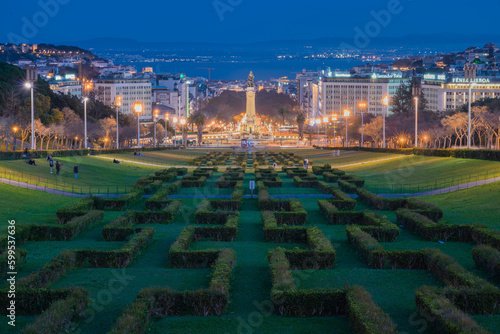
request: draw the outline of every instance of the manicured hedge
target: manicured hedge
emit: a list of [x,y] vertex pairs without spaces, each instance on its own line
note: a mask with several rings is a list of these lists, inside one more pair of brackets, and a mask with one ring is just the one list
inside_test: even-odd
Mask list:
[[299,200],[295,199],[291,199],[288,201],[289,211],[275,211],[275,216],[277,221],[279,225],[305,225],[307,218],[307,212],[302,205]]
[[187,174],[183,177],[181,185],[183,188],[194,187],[198,188],[203,187],[207,179],[207,178],[203,176],[199,177],[196,177],[191,174]]
[[500,251],[492,247],[484,245],[476,246],[472,251],[472,256],[477,267],[484,269],[490,274],[494,276],[500,276]]
[[481,327],[468,315],[455,306],[451,301],[444,296],[440,295],[434,288],[428,287],[423,287],[416,291],[415,299],[418,309],[429,319],[434,319],[430,323],[432,328],[438,333],[461,334],[477,333],[478,334],[485,334],[490,333]]
[[400,209],[396,211],[398,223],[402,225],[407,229],[418,234],[426,240],[437,241],[448,241],[471,242],[473,241],[472,236],[476,225],[445,224],[441,223],[437,223],[426,217],[416,212],[406,209]]
[[162,210],[172,202],[166,198],[170,195],[178,191],[181,187],[182,180],[181,182],[180,180],[175,183],[164,185],[161,189],[148,199],[146,201],[146,210]]
[[323,175],[324,180],[327,182],[337,182],[340,177],[339,175],[334,174],[330,172],[324,172]]
[[86,197],[68,206],[58,209],[56,213],[60,223],[64,224],[76,217],[81,216],[87,213],[94,208],[94,198],[90,197]]
[[357,190],[358,189],[356,185],[347,181],[341,180],[339,179],[337,182],[341,190],[342,191],[349,194],[356,194]]
[[132,235],[136,232],[140,232],[140,228],[138,229],[134,228],[134,224],[130,221],[129,216],[125,214],[117,218],[105,226],[102,230],[102,235],[104,240],[109,241],[125,241],[128,237]]
[[352,326],[358,334],[383,334],[398,333],[396,326],[392,320],[373,300],[371,296],[363,287],[357,286],[346,288],[346,296],[348,307],[348,316]]
[[313,174],[320,176],[320,175],[324,175],[325,172],[330,172],[331,170],[332,169],[330,164],[326,164],[322,166],[313,166],[312,169]]
[[121,249],[115,250],[75,250],[76,258],[80,266],[88,266],[96,268],[126,268],[136,257],[140,255],[143,249],[147,248],[153,239],[154,233],[154,228],[146,227],[139,233],[132,237]]
[[355,175],[342,175],[344,176],[340,176],[340,180],[346,181],[354,185],[359,188],[363,187],[365,183],[365,180]]
[[128,211],[128,216],[130,221],[134,224],[168,224],[172,223],[174,219],[182,205],[183,202],[179,200],[170,200],[164,209],[159,211]]
[[331,203],[337,208],[340,210],[354,210],[356,205],[356,200],[355,200],[344,193],[341,190],[335,189],[332,192],[333,197],[334,195],[334,200],[331,200]]
[[104,215],[104,211],[91,211],[81,216],[76,216],[64,225],[32,225],[30,239],[34,241],[66,241],[71,240],[79,234],[92,228],[93,227],[102,223]]
[[380,265],[378,262],[379,257],[373,256],[373,252],[383,252],[384,250],[382,246],[378,242],[378,241],[369,234],[363,231],[357,226],[346,226],[346,232],[349,243],[353,245],[363,256],[370,267],[379,267]]
[[90,303],[90,299],[87,291],[81,288],[73,287],[67,298],[53,302],[48,309],[36,318],[35,322],[27,326],[23,331],[24,334],[37,334],[41,333],[46,334],[57,334],[72,331],[75,325],[75,321],[82,317],[83,313]]
[[365,189],[358,189],[357,191],[358,197],[366,203],[378,210],[396,210],[402,208],[408,209],[426,216],[435,221],[439,221],[443,215],[443,211],[438,207],[432,204],[412,198],[391,198],[387,199],[372,193]]

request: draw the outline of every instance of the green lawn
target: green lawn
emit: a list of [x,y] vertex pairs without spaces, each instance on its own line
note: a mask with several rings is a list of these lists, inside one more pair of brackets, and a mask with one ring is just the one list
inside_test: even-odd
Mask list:
[[[278,246],[289,248],[306,248],[305,244],[275,244],[266,242],[263,237],[261,214],[256,199],[245,199],[240,211],[239,237],[233,242],[198,241],[192,245],[192,249],[233,248],[238,258],[231,283],[231,302],[226,313],[216,317],[167,317],[151,320],[147,333],[327,333],[353,333],[347,317],[283,317],[264,312],[270,300],[271,280],[267,252]],[[154,242],[124,271],[131,278],[124,290],[111,295],[109,300],[99,302],[101,296],[115,276],[116,270],[109,268],[82,268],[69,273],[53,284],[52,288],[76,285],[88,289],[94,308],[102,308],[91,321],[82,320],[77,324],[82,333],[107,333],[127,306],[133,302],[141,289],[152,286],[170,287],[177,290],[188,290],[206,287],[209,281],[210,269],[189,270],[169,268],[168,251],[184,227],[195,223],[194,213],[201,198],[183,198],[183,206],[172,225],[148,225],[155,228]],[[420,270],[374,270],[369,268],[359,253],[346,241],[345,226],[328,225],[317,204],[317,198],[299,198],[308,213],[307,226],[318,226],[336,249],[337,254],[334,268],[330,270],[305,270],[292,272],[299,288],[341,288],[348,284],[363,285],[372,295],[374,300],[396,323],[400,332],[422,333],[414,297],[416,289],[423,285],[443,287],[443,282],[429,272]],[[471,189],[423,198],[441,207],[444,211],[443,223],[481,223],[500,230],[500,182]],[[59,207],[72,203],[74,199],[0,184],[2,212],[0,228],[5,229],[6,219],[16,219],[18,224],[34,222],[47,224],[55,222],[55,212]],[[384,171],[395,173],[401,161],[408,160],[407,166],[412,166],[414,176],[407,176],[413,181],[421,180],[428,182],[450,170],[457,173],[491,169],[495,162],[430,158],[416,160],[412,156],[391,163],[385,162],[353,167],[348,170],[366,178],[368,185],[380,182]],[[20,246],[29,252],[18,274],[24,276],[40,268],[63,250],[80,248],[93,249],[117,249],[123,247],[124,242],[105,242],[101,235],[102,226],[98,226],[71,241],[63,242],[29,242]],[[494,280],[481,270],[475,268],[471,255],[473,244],[429,242],[404,229],[395,243],[381,243],[385,249],[412,249],[437,248],[455,258],[464,268],[500,286],[500,281]],[[85,157],[82,164],[99,164],[114,182],[134,182],[132,178],[151,173],[154,169],[129,165],[117,166],[100,159]],[[219,190],[214,182],[222,175],[219,171],[211,177],[204,188],[198,189],[183,188],[178,194],[231,194],[229,189]],[[273,194],[321,194],[317,189],[297,189],[285,173],[279,172],[285,186],[281,189],[270,189]],[[500,316],[473,316],[479,323],[493,333],[500,332]],[[35,317],[18,317],[19,328],[33,321]],[[124,212],[105,212],[105,224]],[[395,213],[390,211],[379,212],[395,224]],[[348,159],[365,159],[366,155],[355,153]],[[370,209],[358,200],[356,210]],[[0,325],[0,332],[8,332],[5,320]],[[246,172],[245,184],[254,177],[253,173]],[[144,200],[132,208],[136,210],[144,209]],[[128,173],[116,173],[121,168]],[[61,176],[70,179],[73,175]],[[181,152],[188,155],[191,151]]]
[[50,194],[40,191],[31,190],[12,186],[0,183],[0,208],[1,206],[0,215],[0,233],[4,231],[7,224],[7,220],[15,220],[17,225],[35,222],[38,223],[53,223],[56,218],[55,213],[58,208],[68,205],[79,199]]
[[[59,177],[56,175],[55,166],[51,175],[49,164],[45,159],[40,159],[36,160],[37,166],[30,166],[23,160],[0,161],[0,177],[21,181],[57,189],[74,192],[88,192],[89,186],[95,194],[100,189],[103,193],[109,185],[112,192],[116,192],[118,185],[120,194],[126,192],[126,187],[132,186],[137,178],[153,173],[160,168],[150,166],[131,163],[115,164],[111,161],[89,156],[74,156],[66,157],[54,158],[63,164]],[[79,168],[79,178],[75,180],[73,168],[76,163]]]

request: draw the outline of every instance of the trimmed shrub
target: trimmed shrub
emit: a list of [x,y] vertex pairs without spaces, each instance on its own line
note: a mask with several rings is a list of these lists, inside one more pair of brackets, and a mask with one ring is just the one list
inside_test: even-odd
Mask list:
[[357,186],[356,185],[349,182],[345,181],[339,179],[337,182],[341,190],[342,191],[349,194],[356,194],[357,190]]
[[133,224],[127,215],[124,215],[117,218],[111,222],[102,229],[102,235],[104,240],[109,241],[125,241],[129,236],[133,234],[140,229],[134,229]]
[[96,268],[126,268],[136,257],[140,255],[143,249],[144,249],[152,242],[154,234],[154,228],[146,227],[133,237],[132,237],[128,243],[118,250],[75,250],[77,261],[80,266],[88,266]]
[[134,224],[168,224],[173,223],[173,221],[178,212],[181,207],[183,202],[179,200],[170,200],[164,209],[160,211],[128,211],[127,215],[128,215],[130,221]]
[[78,216],[72,219],[64,225],[32,225],[30,240],[37,241],[66,241],[72,239],[81,233],[90,229],[93,227],[102,223],[104,215],[104,211],[90,211],[82,216]]
[[69,296],[65,299],[56,301],[51,304],[49,309],[48,309],[36,318],[35,322],[27,326],[23,331],[24,334],[37,334],[41,333],[46,334],[57,334],[71,331],[74,326],[74,321],[81,317],[88,306],[90,302],[87,290],[81,288],[73,287]]
[[416,291],[415,299],[417,306],[421,312],[429,318],[435,319],[430,323],[436,332],[443,333],[457,334],[460,333],[466,334],[470,333],[485,334],[489,333],[481,327],[471,318],[467,314],[460,310],[449,300],[445,297],[437,293],[436,290],[430,287],[423,287]]
[[350,322],[356,333],[363,334],[384,334],[397,333],[396,326],[392,320],[373,300],[371,296],[363,287],[355,286],[347,288],[346,296],[348,307],[348,314]]
[[385,265],[377,262],[378,258],[372,255],[373,252],[383,252],[384,250],[382,246],[369,234],[363,231],[357,226],[346,226],[346,232],[348,241],[361,253],[370,267],[379,268]]
[[66,207],[59,209],[56,213],[60,223],[64,224],[76,217],[81,216],[89,212],[94,206],[94,198],[90,197],[86,197]]
[[494,276],[500,276],[500,252],[496,249],[485,245],[481,245],[476,247],[472,251],[472,256],[477,267],[481,268],[485,270],[490,274]]

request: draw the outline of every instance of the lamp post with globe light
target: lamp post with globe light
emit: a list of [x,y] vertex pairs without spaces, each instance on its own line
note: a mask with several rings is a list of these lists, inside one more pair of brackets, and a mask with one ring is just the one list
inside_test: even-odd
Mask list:
[[138,141],[138,145],[136,145],[140,148],[141,147],[140,142],[140,115],[143,111],[143,104],[139,102],[138,102],[134,104],[134,110],[137,114],[137,118],[138,122],[137,121],[138,127],[138,138],[137,136]]
[[180,121],[182,134],[182,145],[187,146],[187,143],[186,143],[184,138],[185,136],[184,132],[185,130],[186,119],[184,118],[183,117]]
[[337,114],[333,114],[332,116],[332,120],[334,124],[334,148],[336,145],[336,125],[338,118],[337,119]]
[[121,108],[122,104],[122,98],[121,96],[117,96],[115,100],[116,114],[116,148],[119,149],[119,109]]
[[28,82],[24,84],[26,88],[30,89],[31,93],[31,149],[34,150],[35,150],[36,147],[35,142],[34,120],[34,83],[32,82]]
[[382,105],[385,106],[383,114],[383,148],[386,148],[386,120],[388,108],[390,100],[389,96],[387,95],[382,98]]
[[345,143],[345,147],[348,147],[348,118],[350,115],[350,111],[346,109],[345,111],[344,109],[344,114],[346,126],[346,134]]
[[176,139],[177,133],[177,128],[178,118],[176,117],[173,118],[174,127],[174,131],[175,135],[174,136],[175,146],[177,146],[177,137]]
[[328,121],[328,117],[325,116],[323,119],[323,121],[325,125],[325,146],[328,146],[327,139],[327,129]]
[[359,106],[361,113],[361,119],[362,123],[361,132],[361,147],[364,147],[364,112],[363,112],[367,107],[367,103],[365,102],[360,102],[358,106]]

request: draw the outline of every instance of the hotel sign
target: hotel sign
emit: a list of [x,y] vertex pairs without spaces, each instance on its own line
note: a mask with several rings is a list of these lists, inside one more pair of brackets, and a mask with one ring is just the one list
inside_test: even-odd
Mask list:
[[[482,84],[491,83],[490,79],[486,78],[477,78],[471,81],[473,83],[478,83]],[[468,80],[464,78],[453,78],[452,82],[455,83],[469,83],[469,80]]]
[[373,79],[390,79],[394,78],[399,79],[403,78],[403,75],[399,73],[395,73],[381,74],[373,73],[371,77]]

